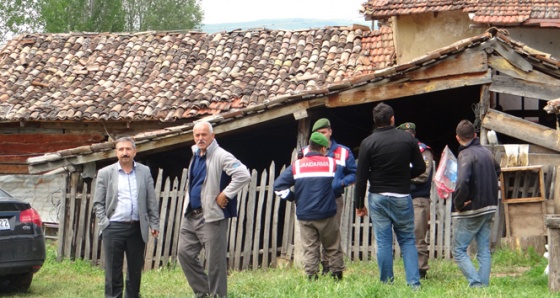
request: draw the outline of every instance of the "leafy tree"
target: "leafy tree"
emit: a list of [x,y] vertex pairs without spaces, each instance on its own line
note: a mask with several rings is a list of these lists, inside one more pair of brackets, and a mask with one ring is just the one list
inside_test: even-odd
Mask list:
[[37,31],[41,31],[42,23],[38,13],[40,4],[43,0],[0,0],[0,44],[9,39],[24,32]]
[[197,0],[160,0],[158,1],[152,1],[153,5],[151,9],[145,14],[144,22],[140,24],[140,30],[179,30],[199,28],[203,17],[203,13]]
[[204,15],[200,5],[200,0],[0,0],[0,43],[19,34],[27,32],[47,32],[51,33],[72,32],[118,32],[125,31],[129,32],[151,30],[182,30],[199,29]]
[[84,31],[91,32],[107,32],[157,30],[179,30],[196,29],[200,27],[203,15],[200,5],[199,0],[78,0],[34,0],[43,2],[41,9],[41,15],[45,23],[45,31],[52,32]]
[[124,12],[121,0],[110,0],[112,1],[100,0],[43,0],[41,8],[41,16],[44,20],[46,32],[55,33],[76,31],[95,32],[116,32],[124,30]]

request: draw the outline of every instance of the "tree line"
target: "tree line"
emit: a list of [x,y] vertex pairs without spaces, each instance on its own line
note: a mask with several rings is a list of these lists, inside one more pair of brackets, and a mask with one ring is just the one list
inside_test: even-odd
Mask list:
[[200,5],[200,0],[0,0],[0,45],[19,34],[28,33],[96,32],[132,32],[152,30],[186,30],[199,29],[204,15]]

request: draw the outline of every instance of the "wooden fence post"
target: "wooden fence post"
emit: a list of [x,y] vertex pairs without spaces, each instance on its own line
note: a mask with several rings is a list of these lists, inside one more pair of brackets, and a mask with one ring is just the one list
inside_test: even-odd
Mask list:
[[548,246],[549,256],[548,260],[549,262],[548,285],[550,291],[556,292],[560,291],[560,214],[552,214],[550,215],[546,215],[545,220],[545,224],[547,228],[548,232],[548,236],[549,248]]
[[[241,270],[274,267],[282,268],[291,265],[301,267],[302,258],[294,203],[284,202],[273,193],[273,185],[276,173],[274,163],[271,163],[269,172],[263,171],[261,179],[257,181],[258,173],[253,170],[251,183],[245,186],[238,194],[239,217],[233,219],[229,222],[228,235],[228,267],[235,270]],[[98,237],[99,228],[91,205],[95,190],[95,179],[89,188],[85,183],[80,194],[78,174],[71,174],[67,180],[68,186],[62,208],[63,214],[60,223],[58,250],[60,261],[64,258],[91,259],[92,264],[102,266],[104,251],[100,247],[102,242]],[[160,236],[157,240],[151,236],[146,246],[145,271],[176,263],[178,238],[181,220],[183,216],[182,204],[187,192],[187,169],[183,171],[180,184],[179,179],[167,177],[164,182],[162,169],[159,169],[155,187],[160,206]],[[345,204],[341,227],[342,248],[350,260],[368,260],[376,258],[376,244],[372,226],[369,217],[361,218],[355,215],[352,197],[355,187],[351,186],[345,190]],[[432,199],[430,229],[430,258],[450,258],[450,202],[433,197]],[[204,262],[205,255],[203,250],[199,258]]]

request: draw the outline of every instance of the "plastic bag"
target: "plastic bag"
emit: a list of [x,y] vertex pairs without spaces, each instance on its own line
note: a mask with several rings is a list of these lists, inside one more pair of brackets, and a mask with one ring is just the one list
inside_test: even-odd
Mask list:
[[455,189],[457,177],[457,159],[448,147],[447,144],[442,153],[439,165],[438,166],[433,180],[435,183],[438,194],[440,198],[445,199],[449,198],[450,195]]

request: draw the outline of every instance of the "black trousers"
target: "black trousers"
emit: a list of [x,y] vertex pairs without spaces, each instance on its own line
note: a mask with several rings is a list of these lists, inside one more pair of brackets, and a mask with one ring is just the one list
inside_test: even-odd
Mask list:
[[144,263],[145,244],[142,238],[141,231],[139,223],[129,223],[111,222],[108,227],[104,229],[102,235],[104,254],[105,278],[105,297],[117,298],[121,298],[123,294],[123,269],[124,257],[126,254],[127,265],[126,288],[125,297],[130,298],[140,297],[140,293],[141,275]]

